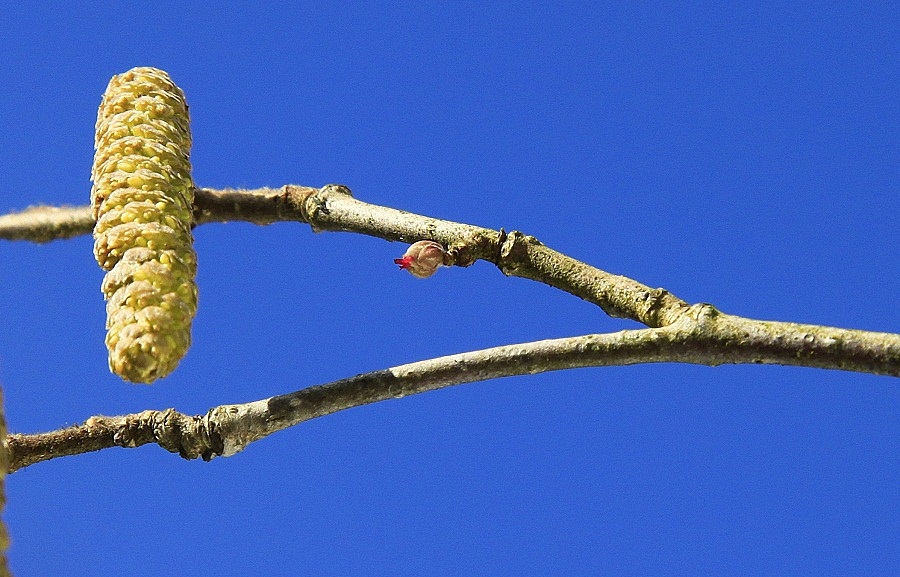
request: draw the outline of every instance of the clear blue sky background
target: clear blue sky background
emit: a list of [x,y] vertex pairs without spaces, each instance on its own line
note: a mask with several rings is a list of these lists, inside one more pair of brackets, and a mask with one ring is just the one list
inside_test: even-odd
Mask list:
[[[35,204],[87,204],[95,111],[110,76],[136,66],[163,67],[186,92],[193,118],[195,182],[208,187],[344,183],[362,200],[471,224],[520,230],[593,265],[744,316],[898,332],[900,125],[897,3],[691,3],[687,8],[651,3],[397,3],[179,4],[11,3],[0,14],[0,133],[1,213]],[[151,566],[172,574],[345,575],[900,575],[900,392],[897,379],[799,368],[646,365],[572,371],[467,385],[338,413],[272,436],[233,458],[186,462],[156,446],[112,450],[37,464],[8,478],[11,563],[17,575],[145,575]],[[209,224],[196,229],[201,302],[191,351],[174,374],[150,387],[127,385],[107,370],[101,278],[88,237],[45,245],[0,242],[0,376],[12,431],[48,431],[89,417],[171,407],[198,414],[217,404],[245,402],[411,361],[503,344],[637,327],[566,294],[503,274],[485,262],[418,281],[392,265],[406,247],[354,234],[312,233],[307,225]]]

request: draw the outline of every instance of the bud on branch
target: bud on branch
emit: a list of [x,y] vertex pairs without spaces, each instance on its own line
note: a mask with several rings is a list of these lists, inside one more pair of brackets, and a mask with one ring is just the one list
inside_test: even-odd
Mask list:
[[414,243],[409,247],[402,257],[398,259],[394,259],[395,264],[399,265],[401,269],[409,271],[412,275],[418,278],[426,278],[434,274],[439,267],[445,263],[447,253],[441,245],[433,241],[422,240]]

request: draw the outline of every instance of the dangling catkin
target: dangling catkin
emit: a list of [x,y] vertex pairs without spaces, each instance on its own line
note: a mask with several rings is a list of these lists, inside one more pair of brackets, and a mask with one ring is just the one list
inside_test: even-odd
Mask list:
[[170,373],[189,349],[191,324],[197,308],[196,261],[191,230],[193,194],[189,153],[191,142],[188,111],[183,93],[162,70],[142,66],[113,77],[102,99],[97,119],[91,195],[94,219],[94,250],[97,261],[107,272],[101,287],[107,302],[107,343],[110,371],[131,382],[149,383]]

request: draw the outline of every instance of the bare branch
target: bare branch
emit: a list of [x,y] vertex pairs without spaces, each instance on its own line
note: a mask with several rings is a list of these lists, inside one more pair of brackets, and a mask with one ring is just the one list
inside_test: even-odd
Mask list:
[[[480,259],[494,263],[503,273],[538,280],[598,305],[611,315],[637,320],[652,328],[505,346],[418,362],[362,375],[247,404],[217,406],[201,416],[188,416],[171,409],[114,417],[92,417],[83,425],[43,434],[9,435],[9,471],[56,457],[94,451],[113,446],[133,447],[153,442],[188,459],[234,454],[255,440],[307,420],[352,407],[468,382],[580,367],[621,365],[655,362],[675,362],[711,365],[730,363],[766,363],[836,369],[900,376],[900,335],[748,319],[721,313],[709,304],[690,305],[662,289],[653,289],[628,278],[607,273],[545,247],[533,237],[436,219],[357,201],[344,186],[329,185],[320,189],[288,185],[277,189],[239,190],[196,189],[194,217],[197,224],[235,220],[266,224],[281,221],[307,222],[316,231],[349,231],[405,243],[429,239],[447,248],[446,265],[468,266]],[[89,232],[92,224],[88,208],[62,209],[39,207],[0,217],[0,238],[44,241]]]
[[[654,289],[628,278],[608,273],[546,247],[535,238],[515,231],[508,233],[419,215],[387,207],[366,203],[353,198],[348,188],[338,185],[329,185],[320,189],[287,185],[277,189],[235,190],[196,189],[195,198],[195,219],[198,224],[236,220],[265,224],[283,221],[307,222],[316,231],[342,231],[360,233],[388,240],[412,243],[419,240],[433,240],[447,247],[451,264],[466,267],[478,260],[493,262],[504,274],[540,281],[598,305],[611,316],[630,318],[651,327],[665,326],[675,321],[689,305],[663,289]],[[0,216],[0,239],[42,241],[89,233],[92,225],[88,207],[65,209],[35,207],[19,213]]]
[[23,240],[40,243],[71,238],[91,233],[94,223],[90,206],[66,207],[58,207],[41,205],[30,207],[20,212],[0,215],[0,239],[13,240]]
[[715,366],[733,363],[781,364],[867,372],[900,376],[900,335],[744,319],[722,314],[709,305],[694,305],[682,319],[670,326],[524,343],[447,356],[368,373],[245,404],[216,406],[204,415],[188,416],[171,409],[114,417],[92,417],[82,425],[42,434],[13,434],[9,436],[9,471],[53,458],[89,452],[115,446],[134,447],[153,442],[188,459],[233,455],[254,441],[302,422],[350,408],[430,391],[449,386],[504,377],[576,368],[659,362],[675,362]]
[[[415,214],[387,207],[366,203],[353,198],[349,189],[340,185],[328,185],[320,189],[286,184],[279,189],[265,188],[250,190],[222,189],[196,189],[194,215],[197,224],[238,220],[264,225],[284,221],[304,222],[311,225],[314,231],[339,231],[359,233],[388,240],[411,243],[420,240],[434,240],[447,248],[449,264],[466,267],[479,260],[491,262],[507,275],[532,279],[560,289],[599,306],[611,316],[633,319],[650,327],[669,326],[685,316],[690,305],[663,289],[649,287],[629,278],[608,273],[546,247],[535,238],[515,231],[509,233]],[[37,242],[89,233],[92,224],[88,207],[70,208],[34,207],[23,212],[0,216],[0,239],[32,240]]]

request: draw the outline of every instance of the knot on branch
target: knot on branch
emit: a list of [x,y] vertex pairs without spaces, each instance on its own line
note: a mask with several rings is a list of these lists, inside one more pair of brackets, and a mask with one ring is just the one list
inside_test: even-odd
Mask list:
[[[189,460],[199,458],[208,461],[214,456],[222,453],[221,442],[215,435],[211,435],[206,417],[188,416],[170,408],[163,411],[146,411],[124,417],[114,433],[113,440],[116,445],[124,447],[135,447],[150,443],[156,443],[167,450]],[[100,425],[97,421],[93,419],[86,423],[88,427]]]
[[[707,303],[699,303],[687,306],[680,310],[677,317],[666,325],[688,331],[691,333],[708,333],[715,324],[720,320],[721,312],[712,305]],[[669,293],[663,289],[656,289],[661,292],[660,299]]]
[[331,196],[338,195],[352,197],[352,193],[348,187],[344,185],[334,184],[329,184],[319,189],[314,189],[298,198],[298,207],[303,219],[311,225],[313,232],[319,232],[327,228],[319,223],[320,215],[327,215],[331,213],[328,207],[328,201]]
[[[643,293],[643,302],[639,303],[641,321],[652,327],[662,327],[673,323],[690,313],[690,307],[664,288],[656,288]],[[684,306],[673,306],[673,301]]]
[[314,203],[310,199],[318,194],[321,190],[316,188],[294,185],[284,185],[281,189],[282,202],[289,213],[299,215],[299,220],[305,222],[309,222],[310,208],[306,205]]
[[498,242],[497,265],[505,275],[509,276],[518,274],[523,267],[528,265],[529,259],[528,250],[529,246],[541,246],[541,244],[535,237],[524,234],[518,231],[513,231],[507,234],[502,228]]
[[459,239],[449,244],[446,248],[446,257],[444,261],[445,266],[469,267],[480,259],[492,262],[498,262],[500,249],[508,235],[503,231],[481,230],[472,234],[461,235]]

